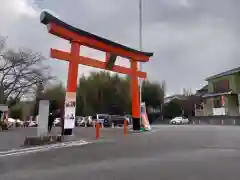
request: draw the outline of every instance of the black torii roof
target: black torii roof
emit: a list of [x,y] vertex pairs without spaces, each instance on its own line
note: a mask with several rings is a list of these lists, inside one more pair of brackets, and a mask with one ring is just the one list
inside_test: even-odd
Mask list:
[[143,55],[149,57],[153,56],[153,53],[149,52],[144,52],[133,49],[115,42],[109,40],[99,36],[93,34],[88,32],[74,27],[62,21],[49,13],[45,11],[44,10],[41,14],[40,19],[41,23],[45,24],[46,25],[50,23],[55,23],[55,24],[65,28],[82,36],[88,37],[96,40],[100,42],[102,42],[110,45],[116,47],[135,53],[138,53]]

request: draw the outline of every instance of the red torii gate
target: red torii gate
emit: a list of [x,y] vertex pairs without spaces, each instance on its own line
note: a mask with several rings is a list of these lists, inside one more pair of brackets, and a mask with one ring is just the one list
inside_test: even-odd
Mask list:
[[[76,94],[77,85],[78,69],[78,64],[80,64],[120,73],[125,74],[131,77],[132,106],[133,130],[140,130],[140,107],[139,96],[138,77],[143,78],[147,78],[147,73],[145,72],[138,71],[138,62],[147,62],[152,55],[153,57],[153,53],[143,52],[130,48],[106,39],[74,27],[60,20],[47,12],[41,12],[41,23],[45,24],[48,28],[48,32],[59,37],[64,39],[70,41],[71,45],[71,52],[66,52],[54,49],[51,49],[51,57],[54,58],[67,61],[69,62],[68,72],[67,89],[65,103],[65,109],[64,132],[65,135],[71,135],[75,123],[74,119],[75,118],[71,119],[71,115],[75,116]],[[106,62],[82,56],[80,56],[80,47],[81,45],[96,49],[102,51],[106,52]],[[120,66],[114,64],[118,55],[129,59],[131,64],[131,68],[124,67]]]

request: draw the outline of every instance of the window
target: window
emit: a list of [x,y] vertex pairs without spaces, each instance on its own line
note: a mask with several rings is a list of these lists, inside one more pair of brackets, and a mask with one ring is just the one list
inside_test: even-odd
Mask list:
[[207,104],[207,99],[203,99],[203,104]]
[[214,93],[215,92],[224,92],[229,90],[229,80],[219,80],[221,81],[213,82]]
[[196,109],[200,109],[200,110],[204,109],[204,105],[202,103],[200,104],[196,104]]
[[222,106],[221,97],[215,97],[217,98],[214,98],[213,102],[214,100],[214,108],[221,108]]

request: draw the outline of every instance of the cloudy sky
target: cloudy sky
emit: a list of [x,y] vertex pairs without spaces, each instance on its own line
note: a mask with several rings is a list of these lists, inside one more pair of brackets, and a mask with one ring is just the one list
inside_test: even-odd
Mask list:
[[[185,87],[194,90],[204,85],[204,78],[224,70],[240,66],[240,36],[240,10],[240,0],[143,0],[143,47],[144,51],[150,51],[154,52],[154,56],[149,63],[143,65],[144,71],[148,72],[148,79],[155,81],[166,81],[168,94],[179,93]],[[47,57],[49,57],[49,49],[53,47],[69,51],[69,43],[58,38],[48,34],[45,26],[39,23],[39,15],[42,10],[46,10],[65,21],[75,26],[134,48],[139,48],[138,0],[1,0],[0,11],[0,34],[8,37],[8,45],[11,47],[19,47],[30,48],[35,51],[41,52]],[[63,82],[66,82],[67,74],[67,63],[55,60],[49,59],[49,63],[53,69],[53,73],[57,75]],[[81,54],[100,59],[104,58],[104,54],[99,51],[83,48]],[[87,74],[95,69],[84,66],[79,66],[79,74]],[[126,59],[119,59],[117,64],[123,64],[127,66],[128,64]]]

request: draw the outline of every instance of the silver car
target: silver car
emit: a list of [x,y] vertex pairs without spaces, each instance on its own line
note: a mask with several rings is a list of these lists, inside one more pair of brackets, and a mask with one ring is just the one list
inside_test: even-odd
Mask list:
[[176,125],[184,124],[188,124],[189,122],[190,121],[186,118],[182,117],[176,117],[172,119],[171,119],[169,123],[172,124],[178,124]]

